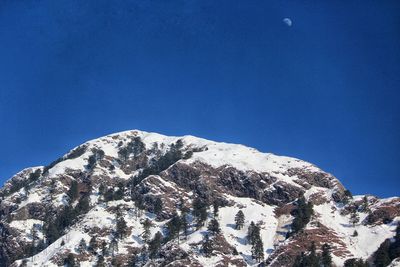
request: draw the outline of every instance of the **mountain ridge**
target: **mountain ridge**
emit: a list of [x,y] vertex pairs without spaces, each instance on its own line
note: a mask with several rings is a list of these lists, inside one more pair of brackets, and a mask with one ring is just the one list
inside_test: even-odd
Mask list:
[[[386,239],[394,237],[394,231],[400,215],[400,199],[396,197],[382,199],[372,196],[360,196],[352,197],[338,179],[314,165],[299,159],[266,153],[238,144],[216,142],[188,135],[182,136],[168,136],[136,130],[121,132],[90,140],[76,147],[49,165],[27,168],[19,172],[8,180],[0,190],[2,197],[0,208],[2,233],[9,232],[2,240],[0,254],[5,260],[4,266],[36,263],[46,266],[60,265],[70,256],[79,260],[82,266],[92,266],[103,262],[111,264],[113,256],[103,251],[78,250],[79,242],[84,239],[87,244],[94,236],[108,245],[115,243],[122,248],[114,255],[121,265],[130,265],[134,254],[139,265],[157,265],[180,266],[184,261],[186,266],[224,266],[228,264],[239,266],[254,266],[262,262],[272,266],[291,266],[300,252],[296,245],[306,252],[310,244],[300,244],[304,234],[312,236],[307,240],[316,242],[319,250],[323,242],[332,245],[333,263],[340,267],[349,258],[361,258],[373,262],[373,254]],[[252,247],[248,242],[245,231],[239,231],[231,226],[234,222],[233,213],[243,210],[248,228],[251,221],[258,222],[260,229],[260,239],[264,245],[262,261],[254,259]],[[189,210],[187,217],[190,233],[182,243],[176,244],[174,239],[170,240],[169,221],[182,212],[178,207],[184,205]],[[164,239],[157,258],[151,258],[145,250],[151,245],[142,238],[143,223],[147,218],[153,222],[151,237],[159,230]],[[217,217],[222,230],[211,239],[220,245],[209,258],[201,249],[202,239],[208,231],[206,225],[211,223]],[[294,233],[297,207],[301,197],[313,205],[313,213],[300,231]],[[61,222],[57,234],[52,238],[46,221],[57,221],[67,209],[76,213],[69,223]],[[194,207],[196,199],[200,199],[206,207],[207,215],[202,225],[198,225]],[[130,231],[130,235],[117,237],[115,228],[121,217]],[[220,214],[216,217],[210,211],[213,205],[220,206]],[[351,228],[350,216],[359,216],[358,220]],[[162,257],[163,249],[166,254],[177,253],[175,258]],[[41,246],[26,254],[26,247],[38,247],[40,242]],[[157,210],[156,203],[159,198],[162,204],[162,210]],[[368,205],[369,213],[362,209],[362,205]],[[348,237],[353,231],[357,231],[358,236]],[[97,221],[102,228],[97,229],[93,221]],[[35,236],[25,231],[28,226]],[[369,244],[362,244],[373,237]],[[178,237],[184,234],[179,229]],[[374,231],[379,234],[379,238],[375,237]]]

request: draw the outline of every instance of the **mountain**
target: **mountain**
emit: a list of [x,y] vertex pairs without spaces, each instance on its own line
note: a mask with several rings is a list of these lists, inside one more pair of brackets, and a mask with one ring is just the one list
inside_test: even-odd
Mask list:
[[86,142],[48,165],[24,169],[6,182],[0,192],[0,266],[120,266],[323,266],[329,266],[330,257],[334,266],[356,266],[353,259],[361,259],[377,266],[400,266],[400,234],[397,225],[400,220],[400,197],[381,199],[371,195],[354,196],[332,175],[307,162],[298,159],[260,152],[242,145],[215,142],[191,136],[174,137],[134,130],[110,135]]

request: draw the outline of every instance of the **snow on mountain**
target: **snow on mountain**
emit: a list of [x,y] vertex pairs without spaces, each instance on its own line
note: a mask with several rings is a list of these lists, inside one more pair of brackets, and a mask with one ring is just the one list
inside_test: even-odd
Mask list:
[[[347,259],[358,258],[374,262],[374,253],[387,238],[394,244],[395,229],[400,218],[400,198],[381,199],[371,196],[352,196],[335,177],[323,171],[314,165],[298,159],[260,152],[242,145],[215,142],[191,136],[174,137],[134,130],[110,135],[89,141],[75,148],[49,165],[25,169],[7,181],[0,191],[1,196],[0,209],[0,266],[57,266],[79,262],[81,266],[100,266],[104,263],[119,266],[166,266],[256,266],[262,262],[270,266],[292,266],[300,252],[307,254],[312,242],[316,245],[318,254],[325,243],[330,245],[333,265],[342,266]],[[255,245],[250,242],[247,232],[252,221],[257,227],[262,246],[262,256],[255,258]],[[299,222],[302,197],[306,203],[312,203],[313,212],[299,231],[295,230]],[[183,216],[188,224],[186,234],[182,227],[178,228],[178,235],[174,234],[170,221]],[[244,228],[236,229],[235,217],[240,209],[244,215]],[[149,242],[158,232],[162,233],[162,240],[152,255],[155,243]],[[212,252],[206,253],[204,245],[207,234],[211,238]],[[214,234],[209,228],[215,218],[219,224],[220,232]],[[144,225],[147,219],[151,224],[148,238],[144,233]]]

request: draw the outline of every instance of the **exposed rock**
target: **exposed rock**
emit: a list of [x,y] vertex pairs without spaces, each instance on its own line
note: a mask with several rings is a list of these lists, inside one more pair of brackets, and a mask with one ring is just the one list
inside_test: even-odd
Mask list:
[[314,206],[315,205],[320,205],[326,203],[328,203],[330,200],[325,196],[324,192],[317,192],[310,195],[308,200],[312,202]]
[[287,204],[295,200],[303,195],[305,191],[299,187],[292,185],[282,181],[281,181],[274,184],[273,187],[265,192],[262,198],[262,201],[268,204],[281,206],[282,205]]
[[371,225],[382,223],[388,223],[392,222],[394,218],[400,216],[400,203],[399,199],[397,199],[378,207],[374,210],[367,216],[363,222],[364,224]]
[[353,255],[348,250],[345,243],[337,236],[333,230],[321,224],[320,223],[318,228],[310,229],[305,230],[297,234],[289,240],[292,241],[281,246],[274,252],[271,255],[267,260],[268,266],[274,267],[285,266],[289,266],[293,265],[295,259],[300,253],[308,250],[314,241],[317,249],[320,249],[323,244],[326,243],[330,244],[333,249],[333,255],[340,257],[349,257]]

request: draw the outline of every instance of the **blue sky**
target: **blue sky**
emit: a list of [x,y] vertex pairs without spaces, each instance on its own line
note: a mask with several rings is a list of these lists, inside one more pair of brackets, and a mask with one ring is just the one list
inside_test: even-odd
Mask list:
[[[355,194],[370,193],[380,196],[399,195],[400,122],[400,1],[118,1],[89,1],[67,0],[18,1],[4,0],[0,4],[0,183],[24,167],[47,164],[84,141],[122,130],[139,129],[171,135],[191,134],[214,140],[245,144],[266,152],[297,157],[309,161],[334,174]],[[281,21],[286,17],[292,18],[293,24],[290,28]]]

